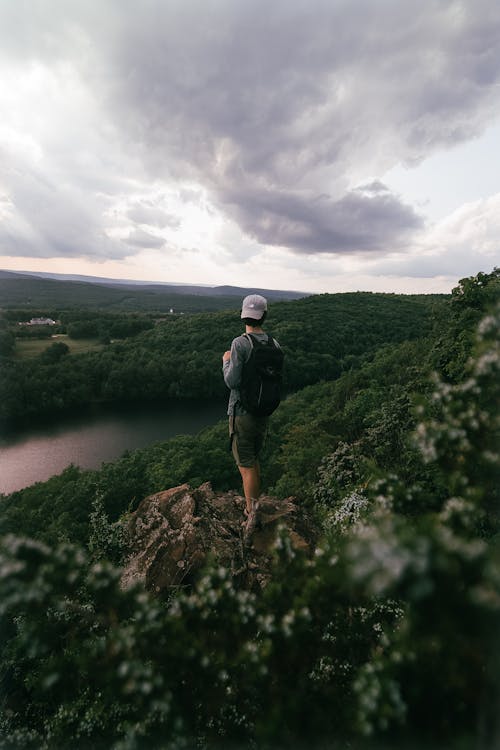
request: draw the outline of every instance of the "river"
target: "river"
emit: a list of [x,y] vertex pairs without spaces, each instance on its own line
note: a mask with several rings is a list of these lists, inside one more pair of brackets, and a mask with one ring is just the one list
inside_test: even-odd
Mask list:
[[41,424],[19,432],[0,436],[0,493],[10,493],[40,481],[45,481],[71,464],[86,468],[99,468],[101,464],[119,458],[125,451],[141,448],[153,443],[181,434],[194,434],[224,418],[225,404],[209,402],[183,402],[178,401],[158,406],[146,406],[116,410],[95,410],[85,415],[67,417],[54,424]]

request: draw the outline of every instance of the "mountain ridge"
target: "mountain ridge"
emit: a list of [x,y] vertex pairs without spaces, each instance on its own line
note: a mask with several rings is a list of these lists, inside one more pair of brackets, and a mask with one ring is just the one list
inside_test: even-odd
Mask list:
[[247,287],[241,287],[230,285],[219,285],[213,286],[201,284],[116,279],[75,274],[62,274],[43,272],[19,271],[12,271],[0,269],[0,281],[25,281],[29,279],[38,279],[44,282],[77,283],[116,289],[176,294],[184,294],[202,296],[244,296],[251,293],[261,293],[272,299],[299,299],[310,295],[312,293],[289,290],[281,290]]

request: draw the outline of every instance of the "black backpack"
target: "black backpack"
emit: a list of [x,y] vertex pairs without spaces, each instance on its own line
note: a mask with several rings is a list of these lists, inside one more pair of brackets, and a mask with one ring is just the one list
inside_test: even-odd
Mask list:
[[276,345],[272,337],[268,335],[267,341],[262,341],[251,334],[244,334],[250,342],[252,348],[248,359],[243,367],[240,389],[240,405],[249,413],[256,416],[269,416],[279,405],[281,398],[282,375],[284,355],[280,347]]

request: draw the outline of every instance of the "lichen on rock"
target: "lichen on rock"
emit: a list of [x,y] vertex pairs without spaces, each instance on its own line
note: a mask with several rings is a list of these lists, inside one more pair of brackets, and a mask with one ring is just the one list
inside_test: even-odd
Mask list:
[[261,588],[270,578],[274,544],[280,527],[284,527],[289,535],[292,547],[313,553],[318,530],[309,514],[294,498],[282,499],[261,495],[258,524],[249,545],[243,545],[244,498],[234,491],[214,492],[209,482],[195,489],[185,484],[146,497],[128,519],[126,560],[121,583],[125,587],[141,581],[148,590],[159,595],[168,593],[172,588],[193,583],[197,575],[210,560],[229,569],[240,585],[246,588]]

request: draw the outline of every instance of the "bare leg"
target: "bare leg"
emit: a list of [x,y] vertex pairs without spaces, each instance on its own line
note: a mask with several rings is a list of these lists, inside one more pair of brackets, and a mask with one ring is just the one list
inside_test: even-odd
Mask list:
[[258,460],[253,467],[244,467],[240,466],[238,467],[242,478],[247,512],[250,512],[252,506],[251,499],[257,500],[260,495],[260,466]]
[[242,478],[246,504],[247,519],[245,524],[243,542],[245,547],[249,546],[253,534],[257,523],[257,516],[259,503],[260,487],[260,468],[258,460],[253,467],[239,467]]

